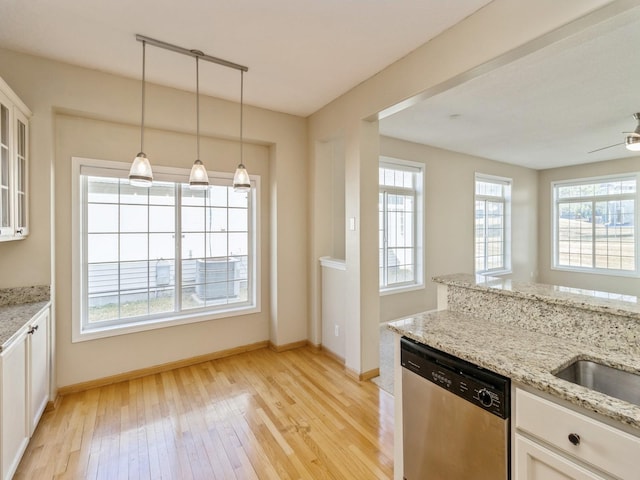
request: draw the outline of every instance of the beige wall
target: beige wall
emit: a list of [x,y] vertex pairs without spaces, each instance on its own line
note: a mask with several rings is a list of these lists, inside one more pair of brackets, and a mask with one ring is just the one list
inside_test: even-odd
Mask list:
[[[308,120],[249,107],[245,111],[245,133],[254,143],[267,145],[269,153],[268,184],[270,222],[268,339],[279,346],[307,339],[319,344],[319,258],[337,251],[333,229],[326,229],[326,221],[337,214],[320,190],[327,184],[324,161],[321,145],[335,141],[344,159],[344,217],[356,220],[356,230],[345,230],[344,253],[347,266],[347,314],[350,327],[347,340],[346,364],[355,372],[367,372],[377,367],[380,311],[377,275],[377,168],[379,152],[376,113],[412,97],[437,90],[442,85],[479,67],[486,68],[487,63],[609,2],[605,0],[540,0],[535,2],[497,0],[316,112]],[[117,125],[136,126],[139,120],[139,81],[88,70],[0,49],[0,74],[35,113],[32,121],[31,236],[23,242],[0,245],[0,272],[16,272],[0,278],[0,287],[52,282],[52,271],[65,268],[53,242],[59,221],[70,214],[59,207],[54,218],[49,209],[59,185],[52,171],[56,138],[56,111],[81,119],[93,118]],[[151,129],[193,134],[193,97],[187,93],[149,84],[147,104],[147,124]],[[203,134],[213,138],[235,138],[237,134],[237,104],[204,97],[202,101]],[[118,365],[113,366],[113,373],[164,361],[167,352],[151,353],[140,361],[131,353],[137,343],[166,343],[172,329],[162,329],[140,336],[128,335]],[[76,365],[96,360],[82,351],[70,349],[64,334],[58,338],[59,355],[64,359],[59,385],[82,381],[108,372]],[[237,346],[221,322],[208,334],[221,335],[225,347]],[[203,333],[197,326],[180,340],[187,344]],[[66,277],[53,286],[61,296],[67,295]],[[137,153],[138,147],[132,133],[126,151]]]
[[612,292],[620,293],[637,296],[640,289],[640,279],[638,278],[578,273],[555,270],[551,269],[552,261],[552,199],[551,182],[555,181],[575,179],[626,173],[638,173],[640,158],[635,157],[594,163],[570,167],[542,170],[539,175],[539,223],[538,227],[539,259],[539,281],[545,283]]
[[[376,200],[373,194],[377,189],[378,142],[376,121],[368,122],[383,110],[416,96],[432,94],[453,79],[463,79],[469,71],[488,69],[493,60],[610,2],[606,0],[572,0],[560,2],[549,0],[531,2],[507,0],[494,0],[485,7],[324,107],[309,118],[309,143],[311,200],[309,214],[311,225],[309,268],[311,281],[309,285],[310,308],[315,309],[319,306],[318,257],[330,254],[331,243],[322,227],[322,221],[326,216],[319,191],[326,182],[321,173],[324,159],[319,153],[317,145],[337,139],[344,141],[346,182],[345,201],[345,216],[357,218],[358,230],[346,232],[347,298],[347,324],[355,325],[357,332],[346,338],[346,362],[348,367],[359,372],[367,372],[377,367],[380,311],[377,276],[376,236],[372,226],[377,224]],[[320,318],[317,311],[310,311],[310,332],[321,331],[315,323]]]
[[474,273],[474,188],[475,172],[504,177],[512,179],[512,274],[510,278],[529,281],[535,276],[537,265],[537,171],[476,157],[382,136],[380,146],[381,155],[425,164],[425,187],[424,242],[425,288],[421,290],[380,296],[380,320],[383,322],[418,312],[436,308],[436,286],[430,280],[433,276],[455,272]]
[[[307,340],[307,291],[306,286],[307,270],[306,121],[302,118],[245,106],[245,137],[256,146],[248,148],[245,163],[250,172],[262,172],[266,180],[263,184],[263,205],[269,217],[263,223],[267,250],[262,260],[265,277],[262,314],[200,323],[76,344],[70,342],[70,273],[68,240],[70,219],[67,167],[70,155],[129,161],[139,149],[140,81],[116,76],[0,49],[0,74],[32,110],[30,205],[32,235],[24,241],[0,244],[0,271],[19,272],[10,277],[0,276],[0,287],[51,283],[54,287],[57,333],[58,387],[214,351],[231,348],[261,340],[269,340],[277,346]],[[187,165],[195,159],[195,114],[193,93],[148,84],[146,118],[149,131],[145,149],[154,163],[170,165]],[[238,156],[239,109],[236,103],[201,96],[201,127],[203,135],[203,159],[212,171],[216,164],[232,172]],[[54,198],[58,203],[54,217],[49,213]]]

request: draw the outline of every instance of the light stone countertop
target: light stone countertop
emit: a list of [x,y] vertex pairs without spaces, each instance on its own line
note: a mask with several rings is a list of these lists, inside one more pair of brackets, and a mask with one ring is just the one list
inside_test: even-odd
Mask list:
[[588,359],[640,374],[640,357],[621,353],[612,353],[557,337],[527,330],[520,327],[478,318],[462,313],[445,310],[424,313],[389,323],[388,328],[395,332],[508,377],[513,381],[553,395],[581,407],[632,427],[640,432],[640,407],[589,389],[558,379],[552,374],[578,359]]
[[640,320],[640,300],[635,296],[553,285],[524,282],[518,282],[508,279],[481,275],[461,274],[453,274],[433,277],[433,281],[437,283],[483,291],[494,291],[499,290],[502,295],[534,300],[541,300],[547,303],[562,305],[591,311],[623,316]]
[[50,300],[21,304],[0,306],[0,353],[9,345],[24,326],[30,322],[33,318],[50,305]]

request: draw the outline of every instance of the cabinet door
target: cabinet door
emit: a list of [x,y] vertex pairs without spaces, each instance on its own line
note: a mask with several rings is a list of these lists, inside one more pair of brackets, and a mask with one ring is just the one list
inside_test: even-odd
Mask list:
[[542,446],[520,435],[515,434],[515,476],[516,480],[605,480],[604,478],[580,466]]
[[47,404],[49,396],[50,357],[49,342],[50,316],[48,308],[47,310],[34,319],[31,325],[28,336],[29,380],[29,403],[30,409],[28,413],[29,425],[29,435],[32,435]]
[[11,147],[11,106],[5,96],[0,91],[0,236],[13,235],[13,227],[12,216],[13,206],[12,183],[11,179],[13,172],[11,157],[12,148]]
[[14,198],[15,206],[14,230],[17,236],[24,236],[28,235],[28,200],[29,142],[28,138],[29,133],[28,120],[18,109],[14,109],[15,143],[14,141],[15,159],[15,194]]
[[25,331],[19,338],[0,354],[1,376],[2,374],[0,385],[1,413],[1,471],[3,479],[11,478],[27,445],[29,438],[27,416],[27,335]]

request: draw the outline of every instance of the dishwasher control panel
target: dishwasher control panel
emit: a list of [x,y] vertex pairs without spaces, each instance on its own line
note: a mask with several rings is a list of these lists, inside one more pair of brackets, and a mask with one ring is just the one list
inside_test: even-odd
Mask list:
[[402,367],[441,387],[483,409],[503,418],[509,418],[509,403],[510,383],[509,379],[471,363],[407,338],[403,337],[401,341],[401,363]]

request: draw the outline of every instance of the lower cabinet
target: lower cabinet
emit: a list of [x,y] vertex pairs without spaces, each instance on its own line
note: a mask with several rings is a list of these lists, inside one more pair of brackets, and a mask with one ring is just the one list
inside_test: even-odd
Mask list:
[[0,471],[2,480],[8,480],[13,476],[30,438],[33,433],[49,399],[50,375],[50,310],[47,308],[33,319],[19,331],[15,340],[0,353]]
[[640,479],[638,471],[638,458],[640,454],[640,438],[606,424],[579,412],[520,389],[516,389],[515,398],[515,436],[513,452],[515,480],[571,480]]
[[40,418],[46,407],[49,400],[50,382],[50,341],[51,337],[50,330],[50,319],[49,308],[33,319],[28,330],[29,388],[29,403],[30,409],[28,415],[29,423],[29,436],[33,434]]
[[24,330],[19,337],[6,349],[0,355],[0,361],[2,378],[0,384],[2,389],[0,399],[2,404],[1,413],[1,426],[2,434],[0,438],[2,479],[6,480],[12,477],[29,440],[29,432],[27,418],[28,373],[27,358],[27,334]]
[[521,480],[605,480],[604,478],[583,468],[575,463],[528,439],[517,433],[515,437],[516,474],[516,479]]

